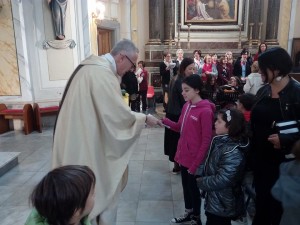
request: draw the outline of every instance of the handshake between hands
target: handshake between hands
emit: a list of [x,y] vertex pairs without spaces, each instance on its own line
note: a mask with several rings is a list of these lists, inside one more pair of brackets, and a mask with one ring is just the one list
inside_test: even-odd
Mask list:
[[150,127],[154,126],[158,125],[158,126],[162,127],[164,126],[161,120],[157,118],[150,114],[149,114],[147,115],[146,116],[146,121],[145,121],[147,125],[152,126]]

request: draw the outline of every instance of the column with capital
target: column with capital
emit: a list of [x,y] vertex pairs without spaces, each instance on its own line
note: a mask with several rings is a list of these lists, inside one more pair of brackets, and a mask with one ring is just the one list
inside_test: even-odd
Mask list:
[[160,45],[161,43],[161,24],[164,20],[162,16],[161,10],[162,10],[164,6],[164,2],[160,0],[149,0],[149,40],[147,44],[148,45]]
[[177,48],[180,49],[181,48],[180,37],[180,35],[181,23],[178,23],[177,26],[178,26],[177,31],[178,32],[177,39],[178,37]]
[[175,1],[173,0],[166,0],[162,1],[164,2],[164,44],[168,44],[171,42],[172,45],[174,42],[174,34],[175,28],[174,30],[175,22]]
[[239,25],[239,36],[238,49],[241,49],[242,47],[241,34],[241,32],[243,24],[239,24],[238,27]]
[[249,33],[249,48],[253,47],[252,46],[253,34],[253,29],[254,23],[249,23],[250,30]]
[[261,43],[261,39],[262,27],[263,23],[261,22],[260,21],[258,25],[259,25],[258,41],[258,43],[256,44],[260,45]]
[[254,24],[252,28],[252,44],[255,45],[258,43],[259,29],[259,22],[263,21],[262,20],[263,8],[263,1],[261,0],[252,0],[250,1],[249,2],[249,26],[251,22],[252,23]]
[[269,0],[268,3],[267,19],[266,28],[266,38],[265,42],[269,45],[278,45],[278,38],[277,40],[278,33],[279,15],[280,5],[280,1],[276,0]]

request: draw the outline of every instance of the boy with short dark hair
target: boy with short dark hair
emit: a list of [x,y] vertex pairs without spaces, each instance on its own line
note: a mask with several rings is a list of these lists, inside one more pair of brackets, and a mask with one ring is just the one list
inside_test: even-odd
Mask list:
[[249,93],[245,93],[245,94],[240,95],[237,104],[237,109],[242,112],[247,123],[250,121],[251,110],[253,105],[255,101],[255,97],[254,95]]

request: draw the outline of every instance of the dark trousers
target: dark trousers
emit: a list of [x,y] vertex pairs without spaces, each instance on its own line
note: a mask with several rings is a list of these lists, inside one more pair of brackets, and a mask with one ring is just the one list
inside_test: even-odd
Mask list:
[[140,104],[139,95],[136,96],[138,97],[134,100],[130,100],[129,98],[129,105],[131,108],[131,110],[136,112],[140,112]]
[[196,177],[193,175],[188,173],[188,168],[181,166],[181,170],[182,184],[184,197],[185,207],[187,209],[193,209],[193,213],[195,216],[199,216],[200,214],[200,209],[201,203],[200,192],[197,186]]
[[212,214],[208,212],[206,212],[207,220],[206,225],[231,225],[231,218],[229,217],[223,217]]
[[[180,137],[180,133],[167,128],[165,128],[164,143],[164,154],[169,156],[169,160],[172,162],[174,162],[174,158],[176,154],[177,149],[178,141]],[[176,115],[168,113],[166,113],[166,118],[167,118],[175,122],[178,122],[180,115]]]
[[163,106],[166,111],[166,107],[167,103],[165,101],[165,95],[168,94],[169,89],[169,85],[167,84],[162,84],[163,98]]
[[142,111],[146,111],[147,107],[147,90],[142,90],[144,91],[139,91],[140,97],[141,95],[142,103]]
[[275,183],[278,178],[279,174],[279,166],[274,164],[275,165],[265,165],[265,167],[258,167],[261,169],[254,170],[254,182],[256,194],[256,213],[254,217],[252,225],[279,225],[281,218],[283,212],[282,207],[280,202],[273,198],[271,194],[271,189]]

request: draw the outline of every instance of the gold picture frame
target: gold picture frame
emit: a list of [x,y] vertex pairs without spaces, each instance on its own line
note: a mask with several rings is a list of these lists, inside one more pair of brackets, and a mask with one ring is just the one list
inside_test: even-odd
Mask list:
[[184,0],[184,23],[186,24],[188,23],[198,25],[229,25],[238,24],[239,2],[241,0]]

